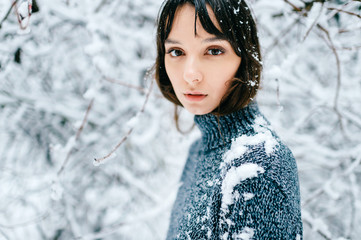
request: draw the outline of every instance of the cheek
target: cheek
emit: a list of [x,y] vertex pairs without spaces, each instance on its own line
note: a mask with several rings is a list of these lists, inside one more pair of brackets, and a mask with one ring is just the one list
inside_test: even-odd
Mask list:
[[223,90],[227,88],[228,87],[228,83],[234,78],[237,72],[239,65],[234,63],[229,65],[220,63],[220,65],[216,66],[208,72],[210,73],[209,76],[214,79],[214,80],[219,88]]
[[220,80],[218,80],[218,81],[214,86],[215,98],[219,101],[221,100],[227,91],[228,87],[228,85],[227,83],[229,79],[223,78]]
[[231,82],[235,76],[239,67],[240,61],[235,61],[229,62],[225,61],[216,66],[209,71],[210,75],[209,75],[212,79],[213,80],[211,85],[213,89],[216,94],[216,98],[218,99],[222,98],[227,91]]
[[165,69],[169,79],[170,79],[171,83],[173,86],[173,88],[175,83],[176,85],[177,79],[177,78],[179,75],[179,70],[176,69],[178,68],[173,65],[175,64],[173,64],[166,60],[168,59],[166,57],[165,62]]

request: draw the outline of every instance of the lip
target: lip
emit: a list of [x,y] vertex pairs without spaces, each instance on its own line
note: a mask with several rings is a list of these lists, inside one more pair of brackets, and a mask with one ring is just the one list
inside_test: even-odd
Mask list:
[[201,101],[209,95],[199,92],[185,92],[184,95],[186,99],[193,102],[197,102]]

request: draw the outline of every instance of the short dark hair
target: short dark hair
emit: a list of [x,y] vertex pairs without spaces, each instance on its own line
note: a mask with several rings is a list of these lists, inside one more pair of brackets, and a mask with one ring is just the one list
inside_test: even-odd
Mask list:
[[[256,95],[260,82],[262,67],[262,62],[256,25],[249,8],[244,0],[165,0],[158,15],[156,44],[157,42],[157,58],[154,66],[155,70],[155,78],[160,89],[165,98],[177,105],[182,106],[175,93],[165,68],[165,48],[164,44],[170,33],[175,15],[177,9],[181,7],[186,3],[191,4],[195,7],[195,20],[199,19],[204,29],[209,33],[229,41],[236,54],[241,58],[241,63],[236,73],[235,77],[230,83],[228,89],[217,108],[213,110],[213,114],[221,116],[237,111],[246,106]],[[220,27],[220,31],[213,23],[206,8],[207,5],[211,6]]]

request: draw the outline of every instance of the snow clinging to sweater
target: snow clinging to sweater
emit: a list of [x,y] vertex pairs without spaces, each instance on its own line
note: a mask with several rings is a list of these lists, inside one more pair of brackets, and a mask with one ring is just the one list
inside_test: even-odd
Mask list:
[[221,168],[223,168],[225,164],[229,164],[235,159],[240,157],[244,154],[249,150],[249,146],[254,146],[259,144],[264,143],[265,151],[268,155],[272,154],[274,150],[278,143],[276,139],[272,135],[270,130],[270,126],[263,117],[257,117],[253,126],[255,130],[258,134],[251,136],[243,135],[233,140],[231,147],[223,156],[224,164],[221,164]]
[[232,239],[239,240],[249,240],[253,239],[254,233],[254,229],[246,227],[242,230],[242,232],[237,234],[233,234]]
[[247,201],[251,199],[255,196],[253,193],[244,193],[243,196],[245,201]]
[[247,163],[237,167],[231,167],[227,173],[222,183],[222,206],[221,204],[222,210],[226,212],[227,208],[227,206],[233,204],[234,202],[233,191],[236,185],[240,183],[242,181],[256,177],[258,177],[259,172],[260,173],[264,173],[265,171],[262,167],[256,164],[252,163]]

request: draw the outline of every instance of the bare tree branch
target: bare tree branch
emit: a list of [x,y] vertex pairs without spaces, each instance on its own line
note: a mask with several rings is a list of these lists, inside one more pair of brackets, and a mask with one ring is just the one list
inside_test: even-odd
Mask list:
[[356,50],[361,49],[361,45],[357,46],[355,46],[347,47],[337,48],[337,50],[343,50],[354,51],[358,51]]
[[18,1],[19,0],[14,0],[9,9],[4,17],[0,22],[0,30],[2,27],[2,25],[6,20],[10,14],[12,9],[16,4]]
[[359,14],[354,13],[349,11],[346,11],[342,9],[330,7],[326,9],[331,10],[336,10],[334,11],[345,13],[350,15],[355,16],[359,18],[361,18],[361,15]]
[[32,219],[24,221],[19,223],[13,224],[0,224],[0,228],[14,229],[15,228],[22,227],[38,223],[38,222],[42,221],[48,217],[49,217],[49,212],[44,212],[46,213],[40,214],[40,215],[35,217]]
[[[131,126],[128,131],[123,137],[117,145],[106,155],[100,158],[95,158],[94,160],[94,164],[97,165],[101,164],[102,162],[112,156],[117,150],[128,138],[134,129],[134,126]],[[153,85],[153,81],[151,81],[151,85],[150,86],[144,102],[142,107],[138,113],[138,118],[140,114],[144,112],[145,108],[150,96],[150,94],[152,90]]]
[[284,2],[285,2],[291,6],[295,11],[301,12],[302,10],[302,9],[298,7],[289,1],[288,0],[284,0]]
[[109,77],[104,76],[103,79],[109,82],[117,84],[123,86],[137,90],[143,93],[146,93],[147,91],[147,90],[141,87],[137,86],[122,82],[119,81],[111,78]]
[[323,2],[320,10],[317,16],[314,20],[312,24],[306,32],[305,37],[304,35],[303,41],[305,41],[311,31],[318,21],[320,17],[324,7],[324,6]]
[[319,24],[317,24],[317,26],[321,31],[325,33],[327,37],[327,41],[326,42],[332,51],[335,57],[337,70],[337,81],[336,92],[335,94],[333,107],[335,111],[338,116],[341,129],[344,134],[344,129],[342,120],[342,116],[340,112],[339,111],[338,104],[339,100],[339,96],[341,88],[341,64],[340,60],[339,55],[330,35],[327,29],[326,29]]
[[104,8],[105,3],[106,5],[109,0],[102,0],[99,4],[94,11],[94,13],[98,13],[102,8],[103,6]]
[[[78,141],[78,140],[80,136],[87,121],[88,117],[89,114],[94,102],[94,98],[93,100],[92,98],[88,106],[84,117],[81,125],[78,129],[76,135],[74,144],[75,143]],[[63,163],[57,174],[58,176],[62,173],[70,158],[70,157],[74,150],[74,146],[72,146],[68,152],[66,157],[63,162]]]

